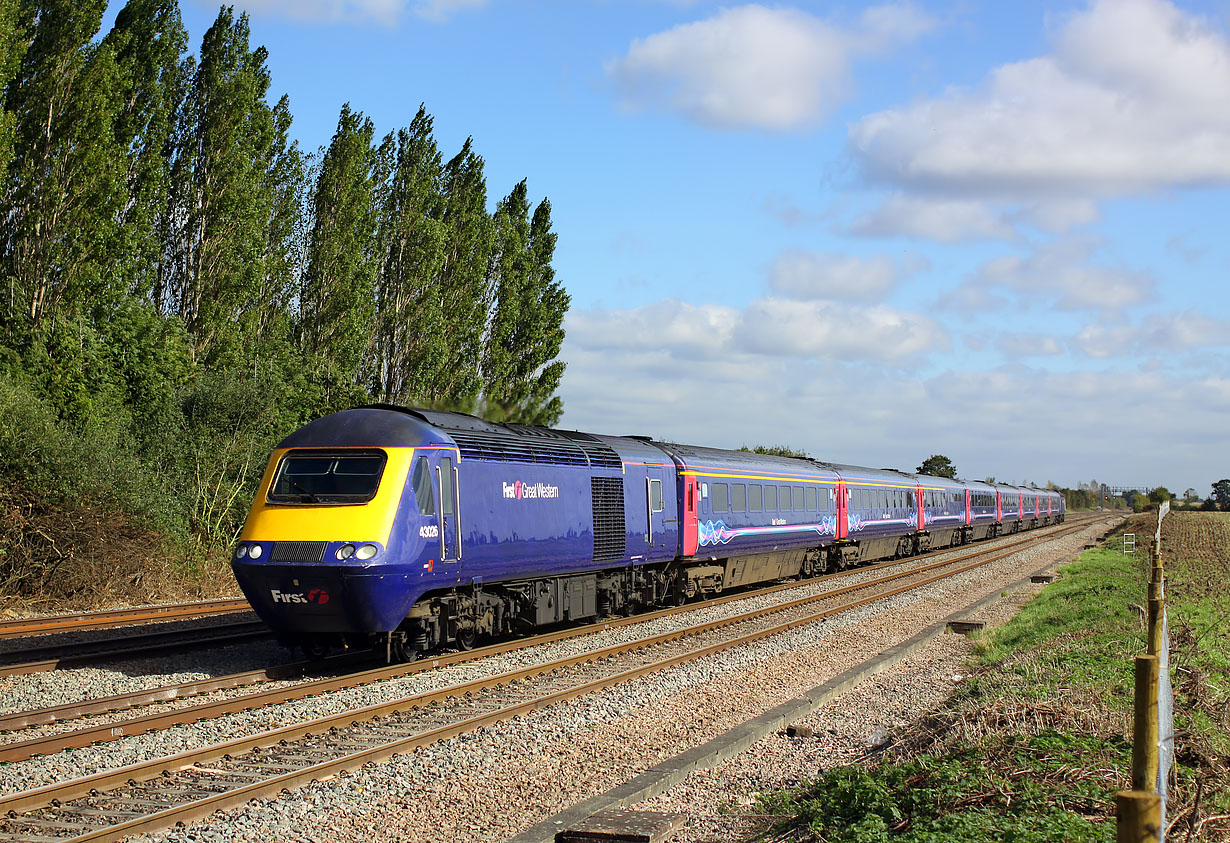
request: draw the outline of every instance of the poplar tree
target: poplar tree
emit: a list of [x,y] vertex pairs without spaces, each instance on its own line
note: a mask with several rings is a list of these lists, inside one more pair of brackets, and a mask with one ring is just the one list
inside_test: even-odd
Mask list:
[[260,282],[250,302],[257,315],[256,336],[260,341],[280,339],[289,327],[288,319],[298,288],[305,248],[301,222],[309,188],[307,177],[307,163],[297,143],[289,138],[291,120],[288,98],[284,94],[272,112],[274,138],[264,186],[271,198]]
[[378,179],[386,184],[380,208],[378,242],[380,265],[377,286],[378,321],[373,358],[374,393],[384,402],[411,403],[425,401],[426,385],[442,380],[437,369],[449,360],[450,326],[445,317],[441,274],[450,240],[448,227],[441,221],[443,202],[441,193],[442,157],[432,134],[433,120],[421,105],[410,126],[386,137],[379,150]]
[[17,73],[28,46],[27,23],[23,18],[20,0],[0,0],[0,184],[2,184],[13,154],[14,133],[16,120],[9,107],[6,89]]
[[481,377],[482,339],[491,299],[487,270],[494,242],[494,226],[486,208],[487,197],[483,159],[472,150],[472,139],[467,138],[461,150],[445,164],[442,182],[442,205],[438,216],[447,233],[447,243],[437,280],[446,333],[444,346],[439,356],[428,361],[431,371],[425,375],[419,393],[425,403],[435,406],[452,406],[465,409],[472,408],[484,387]]
[[338,126],[323,161],[314,193],[314,221],[300,300],[304,350],[318,359],[326,372],[343,382],[359,383],[364,357],[375,329],[375,299],[377,264],[374,247],[376,233],[373,123],[347,104],[341,110]]
[[231,7],[223,7],[202,41],[199,64],[187,63],[184,68],[190,79],[177,123],[173,146],[170,199],[166,219],[168,261],[154,299],[165,312],[182,317],[192,337],[198,356],[220,353],[246,331],[250,331],[261,304],[258,294],[265,276],[269,224],[275,203],[269,173],[276,165],[277,128],[273,110],[264,100],[270,84],[266,48],[249,49],[250,29],[246,13],[236,18]]
[[523,180],[500,202],[495,213],[496,247],[489,269],[490,282],[495,292],[495,303],[483,354],[484,401],[507,419],[529,424],[555,424],[562,414],[562,400],[555,394],[566,364],[556,359],[564,336],[562,324],[571,300],[556,279],[551,265],[558,236],[551,230],[550,205],[544,198],[530,218],[527,183]]
[[5,212],[0,223],[0,240],[4,247],[4,267],[9,283],[5,317],[10,338],[53,329],[57,315],[112,296],[119,285],[115,267],[109,259],[117,229],[117,216],[123,204],[122,151],[115,142],[113,128],[119,80],[112,47],[93,43],[107,0],[70,3],[47,1],[29,5],[33,36],[14,79],[7,86],[5,107],[15,117],[13,155],[5,188]]
[[130,0],[119,12],[113,27],[102,43],[114,50],[119,76],[119,100],[114,126],[116,142],[126,155],[124,204],[118,215],[119,238],[113,259],[124,271],[131,290],[142,299],[149,297],[154,289],[163,252],[162,232],[158,224],[168,202],[172,130],[178,98],[182,91],[180,76],[187,39],[176,0]]

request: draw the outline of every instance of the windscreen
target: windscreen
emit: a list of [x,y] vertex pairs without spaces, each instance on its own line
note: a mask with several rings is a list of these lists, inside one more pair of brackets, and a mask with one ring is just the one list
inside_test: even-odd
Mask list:
[[270,503],[297,504],[356,504],[370,501],[377,492],[386,461],[385,452],[377,450],[352,450],[337,452],[313,449],[298,449],[288,452],[281,461],[267,497]]

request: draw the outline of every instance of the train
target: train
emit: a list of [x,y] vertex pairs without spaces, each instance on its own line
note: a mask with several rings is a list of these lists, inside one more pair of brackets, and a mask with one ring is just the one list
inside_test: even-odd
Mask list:
[[338,648],[372,648],[404,662],[442,646],[470,649],[478,640],[528,633],[543,627],[666,606],[756,583],[815,575],[872,561],[898,559],[1064,521],[1063,496],[1053,491],[822,462],[818,460],[664,442],[641,436],[612,436],[489,421],[460,413],[374,404],[326,415],[287,435],[270,457],[233,555],[232,568],[242,592],[280,641],[318,659]]

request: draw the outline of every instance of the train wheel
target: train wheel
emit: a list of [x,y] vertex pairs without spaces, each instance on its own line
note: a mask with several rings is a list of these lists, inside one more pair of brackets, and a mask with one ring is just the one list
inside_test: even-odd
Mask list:
[[327,657],[331,649],[328,644],[320,641],[311,641],[300,646],[305,656],[310,661],[317,662],[322,661]]
[[458,630],[455,640],[455,644],[459,650],[468,651],[474,648],[476,640],[475,630],[472,628]]
[[396,662],[409,663],[415,661],[419,656],[419,652],[417,648],[411,644],[407,636],[402,635],[394,637],[390,647],[390,654],[393,661]]

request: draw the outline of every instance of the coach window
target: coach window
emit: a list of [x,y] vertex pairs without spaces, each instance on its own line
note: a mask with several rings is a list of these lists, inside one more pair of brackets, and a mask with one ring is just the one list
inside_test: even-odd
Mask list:
[[451,458],[443,456],[440,460],[441,510],[444,515],[454,515],[453,471]]
[[729,511],[729,489],[727,484],[723,483],[713,483],[711,493],[711,503],[713,512],[725,512]]
[[749,484],[748,490],[749,494],[749,511],[759,512],[763,510],[763,487],[758,484]]
[[731,484],[731,511],[740,512],[746,511],[747,507],[747,487],[743,484]]
[[793,509],[790,487],[786,486],[781,486],[779,489],[779,499],[781,511],[789,511]]
[[418,457],[412,479],[413,490],[420,515],[430,516],[435,514],[434,499],[431,480],[431,471],[427,457]]
[[793,497],[793,510],[800,511],[804,509],[804,492],[803,487],[797,486],[792,487]]
[[806,499],[805,497],[806,503],[805,508],[810,511],[814,511],[818,509],[817,502],[817,491],[815,486],[808,486],[805,491]]
[[650,502],[651,512],[663,512],[662,484],[660,480],[655,479],[651,479],[650,484]]
[[764,486],[764,503],[766,511],[778,510],[777,486]]

